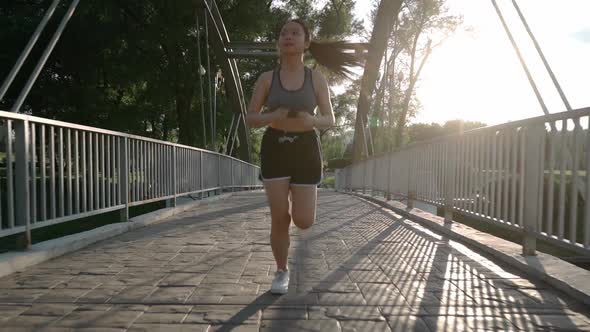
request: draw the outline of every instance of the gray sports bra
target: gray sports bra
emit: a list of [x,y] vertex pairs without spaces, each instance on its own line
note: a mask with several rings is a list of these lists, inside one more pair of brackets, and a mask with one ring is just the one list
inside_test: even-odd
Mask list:
[[298,90],[286,90],[282,85],[280,78],[280,68],[274,69],[272,81],[265,105],[266,105],[269,111],[273,111],[280,106],[292,110],[307,111],[313,116],[317,103],[312,80],[312,73],[310,68],[304,66],[305,72],[304,83]]

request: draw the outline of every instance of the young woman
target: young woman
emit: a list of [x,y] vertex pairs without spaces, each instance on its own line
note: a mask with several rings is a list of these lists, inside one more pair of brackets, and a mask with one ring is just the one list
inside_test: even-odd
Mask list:
[[[284,294],[288,292],[289,274],[287,264],[290,241],[289,230],[291,220],[300,229],[307,229],[314,223],[316,212],[317,185],[322,181],[322,160],[319,136],[316,129],[333,126],[335,121],[327,82],[322,73],[304,66],[303,55],[308,49],[317,62],[340,74],[349,73],[345,66],[355,65],[357,61],[353,55],[342,52],[341,43],[329,43],[321,44],[311,41],[309,29],[300,19],[288,20],[281,28],[277,45],[280,56],[279,66],[275,70],[263,73],[257,80],[249,106],[246,121],[250,127],[259,127],[268,126],[263,136],[261,148],[261,174],[271,211],[271,237],[270,241],[277,268],[270,292],[277,294]],[[316,105],[319,109],[319,114],[315,115]],[[264,112],[260,112],[263,106],[268,109]],[[291,195],[291,207],[289,200]]]

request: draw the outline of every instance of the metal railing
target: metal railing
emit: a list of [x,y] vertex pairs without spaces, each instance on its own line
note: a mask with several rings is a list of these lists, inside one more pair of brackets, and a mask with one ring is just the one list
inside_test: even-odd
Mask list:
[[0,145],[4,148],[0,153],[0,238],[19,233],[25,233],[30,247],[30,230],[120,209],[122,222],[129,219],[129,207],[162,200],[170,200],[171,205],[175,206],[177,197],[192,194],[241,188],[246,189],[261,187],[257,166],[226,155],[201,149],[133,135],[19,114],[0,111]]
[[398,151],[358,162],[336,172],[336,189],[344,191],[351,190],[369,190],[406,199],[410,208],[414,200],[444,208],[446,220],[450,220],[453,213],[465,215],[478,220],[521,232],[523,236],[523,252],[527,255],[534,255],[536,247],[536,239],[542,239],[585,255],[590,255],[590,133],[590,108],[586,108],[478,129],[456,135],[414,144]]

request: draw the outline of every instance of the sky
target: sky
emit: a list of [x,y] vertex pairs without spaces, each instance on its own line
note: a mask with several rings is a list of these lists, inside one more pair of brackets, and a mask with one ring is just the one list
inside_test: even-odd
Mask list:
[[[416,92],[423,108],[412,122],[443,123],[448,120],[458,119],[483,122],[490,125],[543,115],[543,111],[529,83],[491,2],[487,0],[446,0],[452,13],[462,15],[465,23],[444,44],[434,50],[423,70]],[[590,77],[590,0],[563,0],[559,1],[539,0],[517,0],[518,4],[541,47],[569,102],[573,109],[590,106],[590,90],[588,86]],[[562,112],[566,109],[539,57],[510,0],[497,0],[499,6],[517,42],[550,113]],[[357,0],[356,17],[367,19],[370,0]]]

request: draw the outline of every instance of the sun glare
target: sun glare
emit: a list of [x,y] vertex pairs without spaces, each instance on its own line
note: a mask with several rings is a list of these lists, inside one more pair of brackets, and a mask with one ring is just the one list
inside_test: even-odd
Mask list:
[[[490,2],[454,0],[449,3],[465,17],[465,23],[473,28],[473,34],[460,29],[439,48],[435,50],[425,68],[417,90],[417,95],[424,107],[413,122],[442,122],[453,119],[461,119],[494,124],[542,115],[542,109],[538,102],[515,53]],[[553,14],[549,9],[548,3],[534,4],[529,1],[520,1],[521,7],[534,31],[573,108],[578,108],[590,105],[588,94],[583,92],[582,78],[590,72],[590,65],[581,58],[590,55],[590,43],[577,42],[572,36],[586,22],[576,13],[563,8]],[[501,7],[550,113],[565,111],[565,107],[550,80],[541,61],[513,9],[505,3]],[[554,23],[550,28],[540,23],[549,19]],[[580,2],[570,1],[569,5],[589,6]]]

